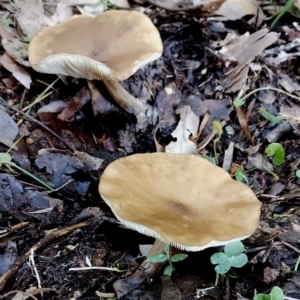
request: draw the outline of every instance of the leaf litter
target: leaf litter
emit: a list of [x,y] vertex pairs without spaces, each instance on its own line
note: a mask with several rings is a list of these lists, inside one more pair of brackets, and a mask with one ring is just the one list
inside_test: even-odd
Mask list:
[[[141,99],[157,109],[158,123],[142,131],[136,130],[136,118],[114,104],[101,84],[62,77],[46,94],[44,90],[54,77],[33,72],[29,67],[26,55],[29,39],[43,27],[52,26],[78,12],[95,16],[110,8],[109,3],[98,5],[95,1],[46,1],[27,0],[1,3],[6,21],[0,28],[1,42],[3,49],[0,78],[1,100],[11,107],[2,116],[0,152],[5,153],[18,137],[18,127],[22,123],[23,138],[10,152],[16,163],[53,187],[54,191],[47,191],[28,176],[2,165],[0,226],[6,230],[4,237],[0,235],[2,276],[0,282],[2,293],[18,290],[27,291],[31,285],[51,299],[66,299],[95,297],[96,293],[102,297],[125,296],[129,299],[186,299],[190,297],[213,299],[235,299],[238,294],[249,300],[253,298],[254,288],[268,294],[274,285],[281,286],[286,296],[299,298],[299,271],[294,270],[299,254],[299,179],[296,175],[299,163],[299,101],[283,92],[299,96],[299,82],[297,73],[299,26],[284,19],[271,32],[268,19],[269,10],[253,1],[210,1],[172,2],[148,1],[157,7],[142,6],[141,2],[114,1],[110,3],[122,7],[138,7],[152,18],[162,37],[164,44],[163,56],[125,81],[124,86],[133,96]],[[156,147],[167,152],[182,153],[196,153],[213,159],[217,152],[219,165],[230,171],[235,166],[242,168],[250,186],[264,204],[257,232],[243,243],[250,258],[263,251],[262,258],[239,271],[239,278],[229,278],[230,290],[223,283],[212,289],[214,280],[213,267],[209,262],[211,250],[190,254],[187,260],[178,264],[177,274],[170,278],[156,278],[150,286],[146,284],[143,270],[139,268],[143,258],[139,256],[139,244],[152,244],[153,240],[122,227],[97,193],[98,180],[104,168],[115,159],[135,153],[155,152]],[[285,151],[285,158],[281,165],[273,162],[274,155],[267,156],[265,152],[270,143],[279,143]],[[121,268],[122,274],[97,270],[68,272],[68,267],[88,267],[88,265]],[[38,274],[42,274],[41,289],[26,262],[31,252],[31,246],[35,249],[35,262]],[[269,87],[278,89],[258,91],[245,98],[239,107],[232,105],[236,98],[262,87]],[[217,139],[213,126],[215,121],[225,128]],[[39,101],[29,110],[21,110],[39,97]],[[274,219],[273,214],[281,215],[282,219]],[[18,256],[21,266],[13,263]],[[268,114],[261,112],[262,106]],[[160,9],[165,4],[167,10]]]

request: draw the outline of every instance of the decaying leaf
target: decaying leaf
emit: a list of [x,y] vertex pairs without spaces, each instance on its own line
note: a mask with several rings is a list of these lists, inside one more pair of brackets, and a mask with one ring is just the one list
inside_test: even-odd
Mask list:
[[227,0],[215,11],[215,15],[219,15],[223,17],[215,17],[211,19],[223,21],[230,20],[237,20],[243,18],[244,16],[251,15],[255,16],[256,17],[252,20],[255,21],[257,25],[261,24],[265,18],[265,17],[262,10],[256,2],[257,1],[251,0],[242,0],[244,1],[236,0]]
[[27,0],[19,1],[15,0],[14,2],[17,9],[16,14],[16,18],[19,25],[24,33],[26,37],[32,37],[47,26],[45,21],[46,17],[44,14],[44,10],[43,6],[42,1],[38,0]]
[[5,53],[5,54],[0,57],[0,62],[4,68],[11,72],[14,77],[22,84],[28,89],[30,89],[30,85],[32,81],[31,78],[30,74],[20,65],[13,60],[9,55]]
[[[12,146],[16,137],[18,133],[18,127],[14,120],[2,109],[0,107],[0,142],[8,147]],[[14,149],[17,149],[16,145]]]
[[300,85],[296,80],[292,79],[289,75],[280,73],[279,75],[278,84],[282,86],[287,92],[292,93],[295,91],[300,91]]
[[67,121],[75,115],[90,99],[91,98],[89,90],[85,87],[82,87],[78,93],[74,96],[68,104],[68,105],[58,116],[58,118],[64,121]]
[[225,76],[222,82],[223,86],[226,90],[231,92],[235,92],[241,89],[243,84],[246,80],[248,75],[249,65],[255,57],[261,53],[264,49],[272,44],[278,40],[278,35],[274,32],[268,32],[268,29],[264,28],[252,34],[246,33],[239,38],[238,40],[223,47],[217,54],[218,54],[230,62],[235,61],[237,62],[237,66],[228,68]]
[[290,107],[282,105],[280,108],[280,112],[279,113],[284,120],[288,120],[298,122],[296,123],[300,123],[300,107],[298,106]]
[[190,137],[196,135],[198,131],[200,121],[198,116],[195,115],[189,106],[186,105],[181,107],[177,108],[176,113],[180,115],[180,120],[176,128],[171,135],[177,140],[174,142],[170,142],[166,147],[166,153],[174,153],[187,154],[191,154],[195,152],[197,148],[196,144],[190,140]]

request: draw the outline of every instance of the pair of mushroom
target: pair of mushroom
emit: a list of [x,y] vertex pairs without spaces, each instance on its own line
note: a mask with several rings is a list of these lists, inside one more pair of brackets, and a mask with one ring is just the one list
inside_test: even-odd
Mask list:
[[112,10],[103,13],[96,18],[83,15],[77,15],[55,26],[44,29],[33,38],[29,45],[28,56],[32,67],[38,72],[53,74],[59,74],[92,80],[102,80],[109,92],[116,102],[130,113],[140,116],[151,116],[152,108],[127,92],[118,81],[127,79],[142,67],[160,57],[163,51],[163,47],[159,32],[150,19],[145,14],[134,11],[122,11]]
[[204,159],[193,155],[158,153],[150,154],[137,154],[116,160],[107,167],[100,179],[99,191],[103,199],[110,207],[117,218],[126,226],[139,232],[163,241],[178,248],[189,251],[197,251],[214,246],[224,245],[232,241],[241,240],[249,236],[255,231],[260,214],[261,204],[253,192],[247,185],[233,180],[227,172]]

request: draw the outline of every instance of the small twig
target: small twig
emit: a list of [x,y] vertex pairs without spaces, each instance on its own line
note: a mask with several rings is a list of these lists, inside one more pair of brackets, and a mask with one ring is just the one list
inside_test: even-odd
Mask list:
[[68,145],[61,137],[49,128],[43,123],[39,121],[27,114],[6,104],[5,107],[16,112],[20,113],[23,117],[28,119],[33,122],[38,124],[39,125],[44,129],[50,133],[59,140],[71,150],[74,152],[75,150],[72,146]]
[[41,283],[38,271],[35,264],[34,257],[34,252],[32,247],[31,249],[31,254],[29,258],[29,264],[31,261],[31,265],[34,271],[36,279],[37,279],[38,284],[38,288],[41,289],[42,287],[41,288]]
[[54,192],[57,192],[69,184],[74,182],[74,179],[71,179],[65,183],[57,188],[46,192],[44,193],[47,194],[47,195]]
[[120,270],[116,268],[104,267],[79,267],[77,268],[69,268],[69,271],[78,271],[95,270],[102,270],[107,271],[122,272],[126,272],[126,270]]
[[[32,247],[33,251],[35,251],[43,247],[53,240],[59,237],[63,236],[76,229],[92,224],[94,222],[94,218],[89,220],[73,225],[60,230],[55,231],[46,236]],[[28,251],[24,253],[21,257],[17,258],[14,263],[0,278],[0,292],[2,291],[5,285],[12,275],[19,270],[28,259],[31,253],[31,249],[28,250]]]
[[280,242],[286,246],[293,250],[299,254],[300,254],[300,250],[299,249],[284,241],[280,239]]

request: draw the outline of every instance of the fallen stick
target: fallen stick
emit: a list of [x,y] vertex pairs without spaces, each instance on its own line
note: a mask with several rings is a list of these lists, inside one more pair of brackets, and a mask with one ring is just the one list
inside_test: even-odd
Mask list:
[[0,278],[0,292],[2,291],[5,286],[5,285],[12,275],[19,270],[28,259],[30,257],[32,249],[35,251],[42,247],[43,247],[53,240],[66,234],[75,229],[76,229],[87,226],[93,223],[95,219],[91,219],[84,222],[70,226],[60,230],[56,231],[53,232],[48,235],[47,235],[41,240],[33,246],[22,256],[16,259],[14,263]]

